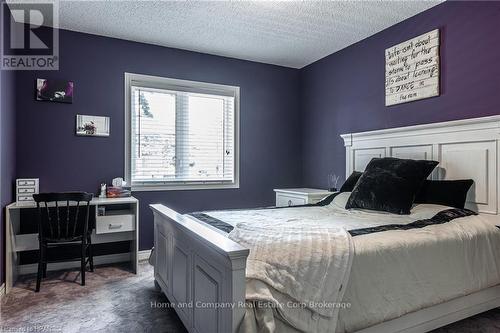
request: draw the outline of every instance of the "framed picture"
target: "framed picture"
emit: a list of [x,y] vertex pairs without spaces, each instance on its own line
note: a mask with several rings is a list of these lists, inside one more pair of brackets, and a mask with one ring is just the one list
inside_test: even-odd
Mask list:
[[440,92],[440,58],[439,54],[440,38],[439,29],[434,30],[391,47],[385,50],[386,100],[385,105],[388,106],[439,96]]
[[108,117],[101,116],[81,115],[77,115],[76,120],[76,135],[81,136],[85,136],[108,137],[110,134],[110,118]]
[[41,101],[48,101],[64,103],[73,103],[74,83],[71,81],[58,80],[44,79],[37,79],[36,100]]

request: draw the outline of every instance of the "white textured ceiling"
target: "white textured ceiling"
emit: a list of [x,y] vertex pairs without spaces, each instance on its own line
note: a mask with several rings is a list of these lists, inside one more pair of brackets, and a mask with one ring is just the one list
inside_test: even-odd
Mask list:
[[64,29],[213,54],[296,68],[300,68],[434,6],[442,1],[349,1],[85,1],[60,1],[60,27]]

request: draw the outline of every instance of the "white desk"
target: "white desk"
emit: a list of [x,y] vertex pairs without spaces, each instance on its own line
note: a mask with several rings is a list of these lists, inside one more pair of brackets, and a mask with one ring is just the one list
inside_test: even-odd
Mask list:
[[[95,223],[96,227],[92,232],[92,244],[98,244],[123,241],[131,241],[131,252],[118,255],[94,256],[94,264],[102,264],[114,262],[131,261],[133,272],[137,274],[138,262],[138,255],[139,207],[139,203],[137,199],[133,197],[125,198],[93,198],[90,204],[95,207]],[[6,241],[6,272],[5,291],[8,293],[16,281],[18,275],[36,272],[36,264],[24,265],[20,266],[18,253],[23,251],[38,250],[39,246],[38,237],[38,233],[24,234],[20,234],[20,227],[21,223],[20,213],[22,209],[36,209],[36,203],[12,203],[6,207],[6,225],[5,229]],[[129,208],[125,210],[106,210],[109,215],[101,216],[97,216],[99,206],[109,207],[113,205],[127,205]],[[65,263],[49,264],[47,270],[56,270],[79,265],[79,259]]]

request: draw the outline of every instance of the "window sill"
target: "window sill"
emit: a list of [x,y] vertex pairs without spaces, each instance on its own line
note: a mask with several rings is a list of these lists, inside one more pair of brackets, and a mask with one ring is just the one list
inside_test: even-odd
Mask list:
[[205,190],[228,189],[239,189],[239,183],[235,183],[233,184],[202,184],[180,185],[140,185],[132,186],[132,192],[139,192],[160,191],[173,191],[196,190]]

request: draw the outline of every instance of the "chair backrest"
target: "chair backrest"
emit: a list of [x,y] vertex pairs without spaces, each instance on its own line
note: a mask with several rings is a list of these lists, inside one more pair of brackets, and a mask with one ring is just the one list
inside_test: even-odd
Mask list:
[[62,241],[84,236],[88,234],[89,211],[92,194],[84,192],[66,192],[64,193],[48,193],[34,194],[33,197],[37,204],[38,212],[38,220],[39,238],[41,242],[48,239],[52,241]]

